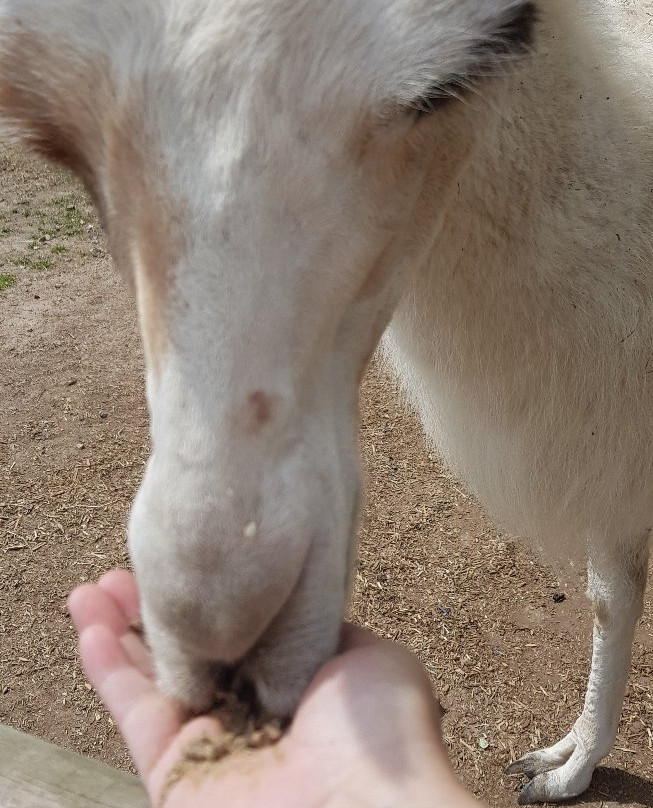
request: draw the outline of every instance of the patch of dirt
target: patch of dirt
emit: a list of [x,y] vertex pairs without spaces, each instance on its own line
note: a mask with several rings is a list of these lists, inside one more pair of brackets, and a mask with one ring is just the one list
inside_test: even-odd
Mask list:
[[[7,148],[0,157],[0,275],[11,275],[16,282],[0,292],[0,721],[111,764],[128,769],[130,761],[120,737],[82,674],[64,599],[77,583],[96,579],[105,569],[128,564],[124,537],[127,512],[148,455],[147,411],[143,391],[143,360],[130,293],[111,265],[95,215],[76,185],[65,175]],[[522,752],[560,739],[581,710],[590,656],[591,616],[584,598],[584,571],[570,567],[552,569],[492,526],[478,505],[426,447],[420,429],[383,371],[373,366],[364,383],[360,433],[369,495],[360,531],[360,550],[351,613],[354,620],[410,647],[426,665],[446,710],[446,741],[459,774],[474,793],[496,808],[515,805],[518,782],[502,774],[504,766]],[[633,669],[616,747],[583,799],[588,805],[653,805],[653,631],[650,593],[634,647]]]

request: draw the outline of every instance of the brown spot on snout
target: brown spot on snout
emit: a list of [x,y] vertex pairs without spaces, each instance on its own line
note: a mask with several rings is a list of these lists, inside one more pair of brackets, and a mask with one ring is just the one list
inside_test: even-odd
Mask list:
[[249,394],[248,400],[252,410],[253,419],[260,428],[270,421],[272,414],[273,402],[271,396],[265,394],[263,391],[258,390]]
[[274,397],[260,390],[256,390],[249,394],[248,399],[249,419],[249,433],[254,434],[270,422],[273,416],[274,404]]
[[255,435],[273,420],[277,406],[277,396],[266,393],[261,390],[255,390],[248,394],[244,404],[239,405],[235,412],[234,420],[237,429],[247,435]]

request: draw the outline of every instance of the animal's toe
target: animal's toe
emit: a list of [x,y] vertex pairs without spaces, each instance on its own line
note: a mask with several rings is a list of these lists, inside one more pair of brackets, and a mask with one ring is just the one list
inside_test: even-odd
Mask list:
[[509,764],[505,769],[505,773],[512,776],[524,774],[532,778],[532,776],[529,772],[531,768],[531,760],[533,756],[529,754],[527,754]]
[[577,796],[587,789],[591,780],[593,768],[588,762],[573,757],[562,767],[536,775],[523,787],[518,799],[518,804],[523,805],[546,802],[558,802],[570,799]]
[[507,775],[524,775],[530,779],[535,778],[548,772],[564,767],[574,754],[578,745],[574,733],[570,733],[560,741],[552,746],[535,750],[524,755],[509,765],[506,769]]
[[538,803],[543,801],[543,798],[540,794],[540,789],[535,779],[531,779],[521,791],[518,797],[518,805],[526,805]]
[[541,774],[536,776],[526,784],[520,793],[518,800],[518,805],[526,805],[547,802],[555,802],[567,799],[576,794],[569,793],[555,772]]
[[534,752],[526,754],[506,767],[505,772],[509,775],[524,775],[531,779],[558,767],[564,762],[558,758],[554,758],[546,754],[544,750],[540,752]]
[[556,771],[539,774],[527,783],[521,791],[517,800],[520,805],[531,805],[541,802],[558,802],[577,795],[571,793],[564,782],[559,776]]

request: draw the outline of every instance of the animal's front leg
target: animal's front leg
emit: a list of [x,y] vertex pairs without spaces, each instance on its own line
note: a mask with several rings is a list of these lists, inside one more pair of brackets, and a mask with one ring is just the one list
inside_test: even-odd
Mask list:
[[595,614],[592,663],[583,712],[568,735],[555,745],[526,754],[507,768],[509,774],[524,774],[531,778],[520,794],[519,804],[564,800],[582,793],[589,786],[595,766],[610,752],[616,736],[630,664],[632,642],[636,625],[641,614],[648,567],[648,535],[633,552],[623,548],[623,554],[594,552],[588,568],[588,593],[594,604]]

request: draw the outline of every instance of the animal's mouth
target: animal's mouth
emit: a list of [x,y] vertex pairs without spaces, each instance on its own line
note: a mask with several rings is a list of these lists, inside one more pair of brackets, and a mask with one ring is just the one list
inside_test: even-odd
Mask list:
[[258,717],[263,714],[254,683],[247,675],[243,674],[238,665],[227,666],[215,664],[211,672],[215,682],[215,708],[227,703],[232,704],[238,703],[239,707],[246,709],[247,717]]
[[[235,720],[237,725],[246,722],[248,726],[259,727],[272,719],[272,715],[263,705],[256,682],[256,659],[261,649],[268,641],[269,633],[274,631],[275,624],[279,621],[283,622],[284,613],[292,607],[297,591],[301,585],[302,576],[306,573],[303,567],[299,578],[289,596],[281,605],[254,644],[237,660],[229,663],[215,662],[210,665],[210,675],[214,683],[214,702],[208,711],[212,713],[217,710],[220,720],[225,719],[229,725]],[[279,722],[279,716],[274,716],[275,720]]]
[[220,667],[215,670],[216,686],[215,703],[208,713],[222,724],[223,732],[218,739],[204,734],[183,747],[180,758],[167,775],[163,788],[162,804],[170,790],[196,767],[208,763],[214,763],[235,754],[268,747],[279,742],[290,721],[267,716],[259,709],[254,686],[246,677],[239,678],[235,668]]
[[207,712],[218,719],[226,732],[241,740],[242,744],[234,743],[235,748],[243,744],[250,748],[259,748],[277,741],[290,724],[291,717],[281,718],[270,715],[262,706],[258,697],[255,684],[238,666],[224,666],[216,665],[212,672],[215,682],[214,702]]

